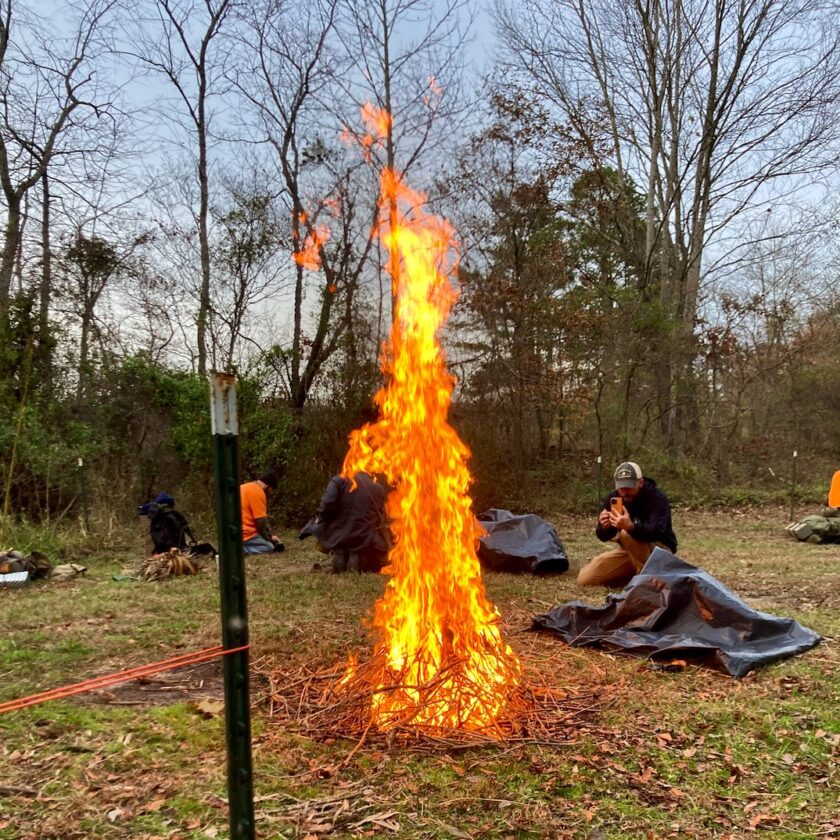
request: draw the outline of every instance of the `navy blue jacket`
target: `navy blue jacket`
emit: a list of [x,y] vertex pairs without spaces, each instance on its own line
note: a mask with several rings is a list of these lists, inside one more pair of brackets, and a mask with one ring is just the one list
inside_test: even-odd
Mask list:
[[[677,541],[672,525],[670,503],[665,493],[657,488],[655,480],[644,477],[644,484],[631,502],[624,502],[625,507],[634,523],[634,528],[630,533],[633,538],[642,542],[662,543],[674,554],[677,549]],[[607,541],[615,537],[617,530],[611,526],[603,527],[599,522],[596,528],[596,535],[600,541]],[[621,495],[616,489],[603,502],[602,507],[605,511],[610,509],[610,500]]]

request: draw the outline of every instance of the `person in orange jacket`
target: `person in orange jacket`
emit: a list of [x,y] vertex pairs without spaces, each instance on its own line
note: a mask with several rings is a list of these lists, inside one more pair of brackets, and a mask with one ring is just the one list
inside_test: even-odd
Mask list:
[[833,508],[840,508],[840,470],[837,470],[834,474],[831,483],[827,501],[827,506]]
[[267,493],[272,490],[276,490],[278,483],[278,475],[276,471],[268,471],[254,481],[240,485],[243,551],[247,554],[258,554],[283,551],[284,547],[278,536],[273,533],[267,511]]

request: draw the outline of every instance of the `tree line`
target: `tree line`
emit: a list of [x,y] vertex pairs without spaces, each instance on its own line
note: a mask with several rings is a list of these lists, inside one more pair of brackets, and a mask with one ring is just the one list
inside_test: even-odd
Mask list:
[[[835,4],[802,0],[622,2],[528,0],[480,8],[465,0],[318,0],[303,7],[280,0],[143,0],[128,7],[116,0],[60,3],[46,16],[27,0],[0,0],[0,196],[5,214],[0,262],[0,386],[3,513],[39,518],[75,512],[90,495],[113,505],[181,485],[204,504],[209,462],[205,372],[213,368],[237,371],[242,383],[244,471],[279,463],[288,471],[282,505],[290,519],[306,512],[341,459],[348,431],[371,416],[371,396],[381,382],[377,358],[390,323],[392,283],[376,227],[398,210],[378,205],[378,178],[387,166],[427,193],[431,208],[453,220],[459,236],[459,303],[442,338],[459,381],[452,419],[472,449],[477,503],[541,508],[590,504],[598,465],[633,456],[689,499],[720,496],[722,487],[785,489],[792,451],[797,449],[804,475],[826,478],[838,448],[840,305],[835,279],[836,210],[831,199],[837,166],[838,28]],[[476,72],[470,26],[477,15],[492,15],[496,36],[492,63]]]

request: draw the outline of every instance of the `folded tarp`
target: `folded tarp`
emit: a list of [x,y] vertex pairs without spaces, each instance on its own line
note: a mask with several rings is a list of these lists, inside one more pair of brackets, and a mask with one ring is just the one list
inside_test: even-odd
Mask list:
[[569,564],[565,550],[554,528],[547,522],[535,514],[515,515],[506,510],[489,509],[476,517],[487,533],[479,539],[478,554],[481,565],[488,570],[500,572],[529,573],[540,575],[561,573],[567,571]]
[[640,573],[633,578],[621,593],[609,595],[604,606],[596,607],[577,601],[556,608],[533,619],[532,629],[553,632],[573,646],[591,646],[644,658],[665,659],[682,658],[740,677],[757,667],[804,652],[818,644],[822,637],[793,620],[755,611],[708,573],[685,562],[664,549],[656,548]]

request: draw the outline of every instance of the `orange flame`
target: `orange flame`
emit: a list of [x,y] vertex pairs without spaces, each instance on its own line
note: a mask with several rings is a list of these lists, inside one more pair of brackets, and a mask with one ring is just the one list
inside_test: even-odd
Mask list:
[[370,102],[366,102],[361,108],[361,117],[368,130],[373,137],[380,140],[385,138],[390,130],[392,125],[392,117],[388,112],[377,108]]
[[[331,229],[325,224],[315,224],[310,226],[302,246],[296,248],[292,255],[295,262],[310,271],[316,271],[320,269],[321,265],[320,251],[331,235]],[[299,212],[299,222],[305,226],[308,220],[305,212]]]
[[[514,653],[501,639],[498,613],[486,596],[475,548],[480,529],[472,513],[468,489],[471,479],[466,463],[470,452],[446,420],[455,379],[446,369],[444,355],[437,336],[457,296],[449,277],[455,270],[453,231],[448,222],[424,211],[424,197],[410,190],[395,173],[386,170],[381,178],[382,209],[396,203],[401,213],[395,227],[382,233],[392,277],[399,278],[389,356],[382,364],[389,383],[375,396],[381,419],[353,432],[341,474],[352,478],[356,472],[382,473],[395,488],[387,500],[395,541],[386,570],[391,576],[383,596],[375,605],[373,624],[379,635],[377,652],[371,664],[382,662],[374,681],[371,714],[380,730],[402,725],[491,731],[520,677],[520,665]],[[342,683],[350,683],[358,669],[351,664]]]

